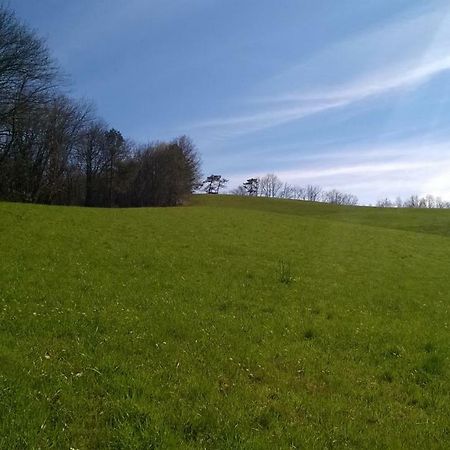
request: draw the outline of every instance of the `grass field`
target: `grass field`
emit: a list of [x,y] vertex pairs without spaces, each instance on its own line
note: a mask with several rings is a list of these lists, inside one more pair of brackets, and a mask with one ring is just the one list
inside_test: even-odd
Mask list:
[[110,449],[167,448],[180,449],[399,448],[450,448],[450,210],[384,210],[369,208],[349,208],[293,201],[197,196],[188,207],[165,209],[89,209],[0,203],[0,448]]

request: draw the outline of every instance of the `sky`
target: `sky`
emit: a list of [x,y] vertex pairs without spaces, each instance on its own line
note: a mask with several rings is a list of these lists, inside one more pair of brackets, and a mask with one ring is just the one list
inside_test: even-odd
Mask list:
[[202,157],[204,174],[218,173],[229,179],[231,188],[252,177],[274,172],[284,181],[297,185],[315,184],[356,194],[362,203],[369,204],[386,197],[432,194],[450,200],[450,2],[445,0],[73,0],[9,0],[8,4],[20,18],[46,38],[52,53],[70,79],[70,95],[93,100],[101,117],[128,137],[141,142],[169,139],[186,133],[194,140]]

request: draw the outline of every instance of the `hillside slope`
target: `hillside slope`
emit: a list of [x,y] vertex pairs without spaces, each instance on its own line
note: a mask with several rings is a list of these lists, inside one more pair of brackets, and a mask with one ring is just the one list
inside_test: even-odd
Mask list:
[[447,448],[450,444],[449,322],[450,286],[450,211],[381,210],[370,208],[347,208],[293,201],[197,196],[187,208],[106,210],[0,203],[0,448],[343,448]]

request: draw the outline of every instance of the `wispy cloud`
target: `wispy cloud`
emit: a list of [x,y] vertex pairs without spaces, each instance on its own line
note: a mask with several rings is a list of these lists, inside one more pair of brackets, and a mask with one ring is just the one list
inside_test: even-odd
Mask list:
[[433,77],[443,72],[450,70],[450,56],[443,55],[438,58],[431,60],[426,60],[418,62],[412,61],[388,71],[380,71],[368,77],[323,93],[317,92],[311,92],[306,94],[300,93],[289,93],[264,99],[264,102],[269,103],[310,102],[316,101],[324,104],[329,103],[329,108],[345,105],[366,99],[366,98],[387,93],[396,89],[407,89],[425,83]]
[[222,129],[224,137],[230,133],[233,135],[257,131],[270,127],[272,127],[330,109],[346,105],[344,101],[338,99],[334,100],[330,100],[324,99],[313,104],[287,107],[277,107],[260,110],[256,112],[245,115],[239,115],[203,121],[193,125],[194,128],[209,128]]
[[[257,93],[239,103],[236,113],[210,120],[200,121],[191,125],[193,129],[206,130],[221,138],[240,135],[262,130],[302,119],[315,114],[346,107],[365,100],[407,89],[417,88],[440,74],[450,71],[450,57],[447,52],[450,45],[450,16],[442,11],[434,11],[421,17],[403,18],[333,45],[315,57],[292,68],[274,79],[263,84]],[[335,72],[330,80],[327,76],[327,71]],[[369,67],[364,63],[367,59],[371,61]],[[341,78],[341,82],[335,83],[335,78]]]

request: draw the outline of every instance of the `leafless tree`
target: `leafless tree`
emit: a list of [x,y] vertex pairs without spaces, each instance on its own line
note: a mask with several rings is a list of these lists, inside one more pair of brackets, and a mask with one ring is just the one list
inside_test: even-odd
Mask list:
[[406,199],[404,203],[404,207],[409,208],[419,208],[420,206],[420,200],[418,196],[419,195],[412,195]]
[[80,143],[77,150],[77,162],[84,176],[85,192],[84,202],[85,206],[93,206],[100,203],[99,195],[100,181],[101,176],[105,173],[107,165],[106,152],[106,141],[105,137],[107,132],[107,126],[101,121],[96,121],[92,122],[82,133]]
[[444,201],[441,197],[437,197],[435,200],[435,207],[441,209],[445,208],[449,208],[450,206],[450,202],[448,202]]
[[296,190],[294,186],[289,184],[290,183],[284,183],[279,193],[279,197],[281,198],[288,199],[293,199],[295,198]]
[[392,208],[394,205],[391,200],[387,199],[389,198],[383,198],[385,199],[378,200],[376,206],[382,208]]
[[358,198],[351,194],[341,192],[335,189],[325,192],[322,197],[324,202],[339,205],[358,205]]
[[237,196],[249,196],[249,194],[248,192],[243,185],[239,185],[238,187],[232,190],[231,189],[231,194]]
[[45,102],[56,85],[58,72],[54,63],[44,42],[18,20],[14,13],[0,5],[0,132],[1,140],[0,153],[0,163],[7,157],[16,137],[16,130],[21,120],[29,114],[30,110],[41,105]]
[[115,195],[117,180],[117,176],[121,162],[127,157],[128,150],[125,139],[119,131],[113,128],[104,133],[104,156],[106,161],[107,187],[107,195],[109,206],[113,206],[115,202]]
[[298,200],[306,200],[306,188],[299,186],[294,186],[293,189],[294,190],[293,194],[293,198],[297,199]]
[[314,185],[307,185],[305,189],[306,189],[306,197],[305,199],[309,201],[318,201],[321,199],[322,193],[322,189],[320,186]]
[[201,159],[197,148],[191,138],[185,135],[182,135],[174,140],[172,144],[177,146],[180,149],[183,156],[185,173],[184,178],[185,191],[192,194],[201,184],[202,173],[201,172]]
[[434,196],[433,196],[429,194],[424,197],[422,203],[424,206],[425,207],[431,209],[431,208],[435,208],[436,204],[436,200],[435,200]]
[[283,184],[279,178],[275,174],[271,173],[264,176],[259,179],[259,191],[261,196],[273,198],[278,196],[282,188]]

